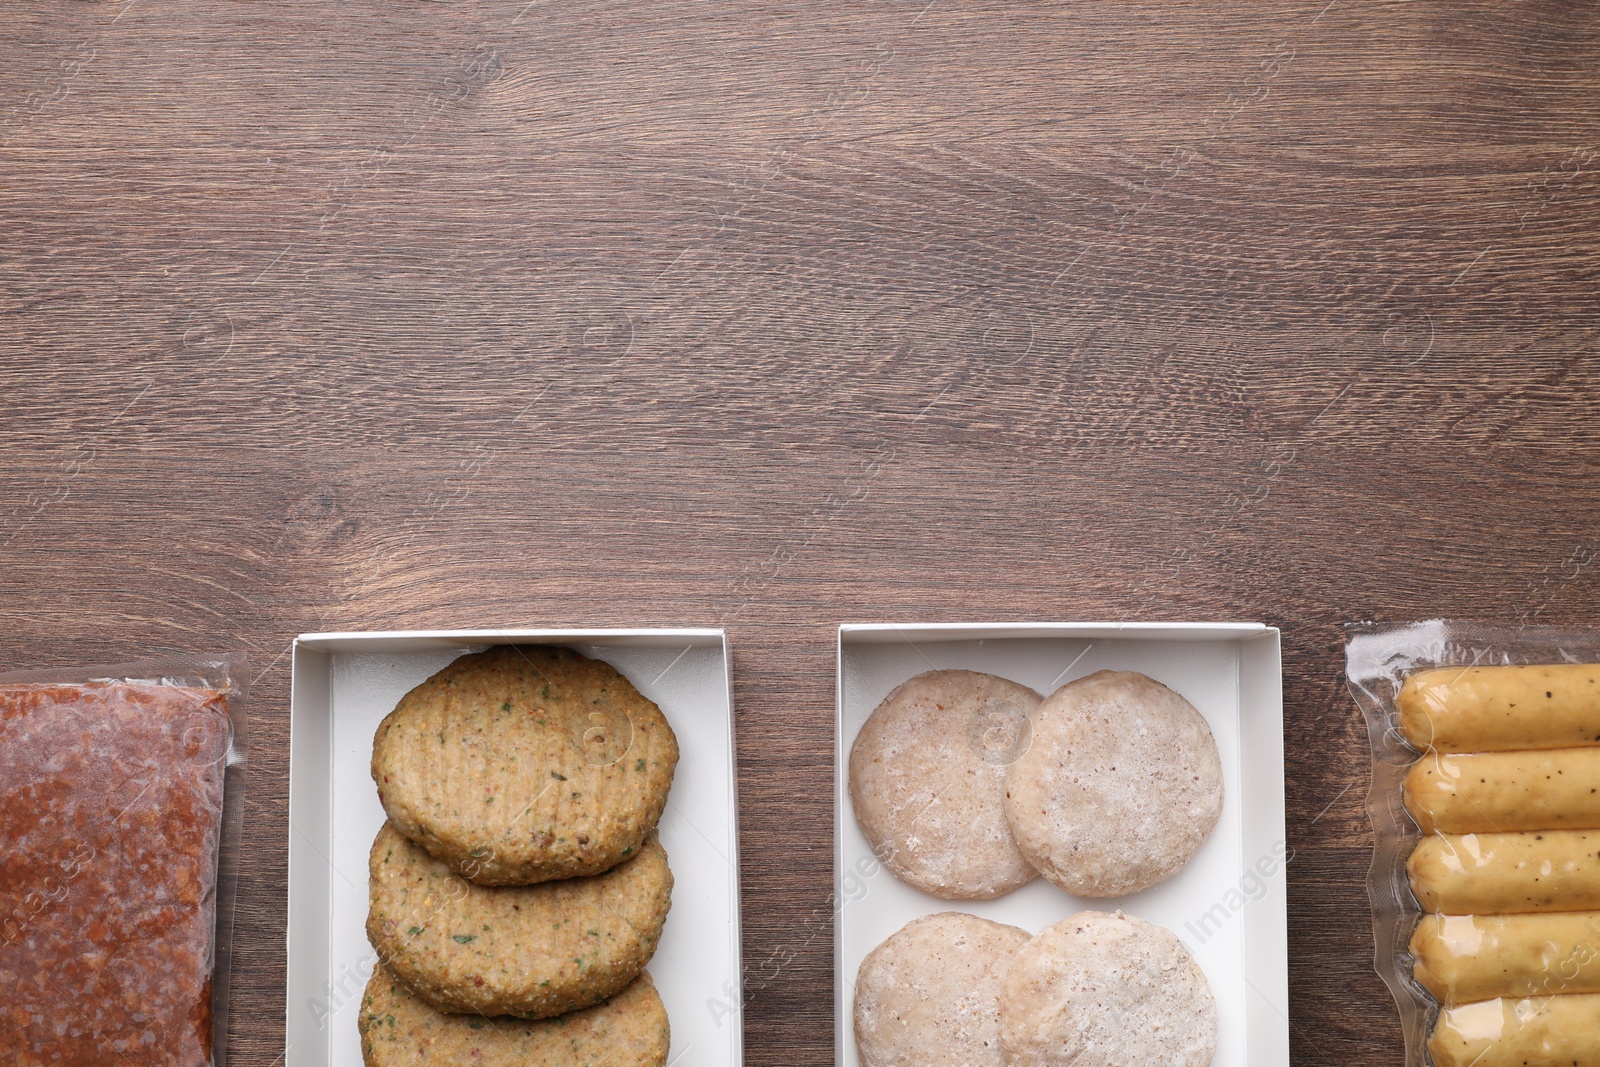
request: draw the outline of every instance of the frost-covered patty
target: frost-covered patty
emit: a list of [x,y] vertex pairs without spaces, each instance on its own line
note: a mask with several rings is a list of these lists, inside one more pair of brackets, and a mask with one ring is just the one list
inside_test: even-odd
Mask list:
[[553,1019],[528,1022],[514,1018],[439,1013],[417,997],[380,963],[366,989],[358,1022],[365,1067],[466,1064],[487,1067],[663,1067],[670,1049],[668,1016],[648,974],[642,974],[620,994],[596,1006]]
[[1081,912],[1046,928],[1022,948],[1011,961],[1000,997],[1001,1036],[1007,1067],[1128,1067],[1135,1064],[1168,1067],[1207,1067],[1213,1060],[1217,1036],[1217,1012],[1208,980],[1174,934],[1165,929],[1121,913]]
[[857,974],[854,1007],[855,1031],[862,1067],[1002,1067],[998,998],[1011,958],[1030,939],[1027,931],[962,913],[946,912],[915,919],[874,949],[864,960]]
[[1042,698],[1029,688],[993,675],[963,670],[925,672],[901,684],[880,703],[857,734],[850,753],[849,782],[852,806],[861,829],[882,862],[901,879],[931,895],[946,899],[987,899],[1002,895],[1032,880],[1038,874],[1014,843],[1004,808],[1006,769],[1029,745],[1029,716]]
[[568,649],[542,646],[499,646],[457,659],[405,695],[376,730],[371,768],[384,808],[396,828],[469,879],[485,885],[518,885],[602,873],[635,852],[661,817],[679,754],[675,735],[658,707],[608,664]]
[[634,857],[603,874],[524,887],[486,887],[467,881],[386,824],[374,843],[369,859],[370,889],[367,936],[383,961],[418,995],[439,1011],[544,1018],[592,1006],[628,986],[654,954],[669,909],[673,878],[664,852],[653,834]]
[[1134,672],[1100,671],[1061,687],[1034,710],[1031,746],[1009,767],[1005,803],[1011,831],[1023,855],[1050,881],[1075,895],[1102,898],[1134,893],[1172,876],[1188,861],[1217,825],[1223,803],[1224,785],[1218,748],[1206,720],[1185,698],[1153,679]]

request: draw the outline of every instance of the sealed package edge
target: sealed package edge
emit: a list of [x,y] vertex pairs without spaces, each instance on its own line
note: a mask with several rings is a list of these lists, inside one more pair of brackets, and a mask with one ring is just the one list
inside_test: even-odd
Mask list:
[[221,1067],[225,1059],[229,948],[244,760],[243,657],[210,657],[144,662],[104,668],[0,674],[0,981],[6,989],[0,1040],[0,1062],[19,1065]]
[[1349,625],[1345,676],[1366,721],[1373,759],[1368,808],[1375,839],[1369,886],[1376,944],[1375,966],[1395,997],[1406,1037],[1406,1067],[1552,1067],[1600,1063],[1600,799],[1600,631],[1435,620],[1397,626]]

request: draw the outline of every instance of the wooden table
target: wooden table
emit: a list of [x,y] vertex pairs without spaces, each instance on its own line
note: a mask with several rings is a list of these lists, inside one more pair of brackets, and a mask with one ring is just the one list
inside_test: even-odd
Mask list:
[[1370,966],[1366,740],[1341,678],[1342,622],[1464,615],[1567,624],[1594,620],[1599,566],[1600,13],[1576,3],[1092,3],[865,0],[831,3],[114,0],[10,4],[0,32],[0,665],[15,667],[124,659],[168,650],[245,649],[253,658],[253,754],[236,962],[235,1064],[268,1067],[283,1056],[288,641],[309,630],[534,625],[725,625],[732,630],[740,743],[746,961],[777,976],[751,985],[745,1043],[752,1066],[832,1062],[831,945],[814,920],[830,906],[834,625],[847,620],[1249,619],[1284,627],[1288,710],[1293,1047],[1296,1064],[1393,1065],[1400,1045],[1394,1006]]

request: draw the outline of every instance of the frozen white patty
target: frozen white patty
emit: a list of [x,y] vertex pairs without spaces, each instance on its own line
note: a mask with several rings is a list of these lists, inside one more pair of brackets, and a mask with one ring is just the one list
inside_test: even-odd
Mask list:
[[1004,795],[1007,765],[1028,747],[1029,716],[1042,698],[1029,688],[996,676],[961,669],[922,673],[899,686],[880,703],[859,731],[850,753],[849,781],[852,806],[861,829],[882,862],[898,877],[926,893],[945,899],[987,899],[1002,895],[1032,880],[1037,872],[1017,849],[1005,816]]
[[1063,686],[1038,706],[1032,719],[1032,743],[1008,769],[1005,806],[1012,834],[1023,855],[1050,881],[1076,895],[1099,898],[1127,895],[1161,882],[1180,870],[1218,824],[1224,793],[1220,756],[1208,724],[1188,700],[1147,676],[1131,672],[1101,671]]
[[966,914],[947,912],[915,919],[867,955],[857,974],[854,1010],[856,1036],[862,1067],[1002,1067],[998,997],[1011,958],[1030,938],[1026,931]]
[[1024,946],[1011,961],[999,1000],[1003,1050],[1007,1067],[1207,1067],[1212,1061],[1217,1039],[1217,1015],[1212,992],[1202,971],[1170,931],[1121,913],[1082,912],[1049,926]]

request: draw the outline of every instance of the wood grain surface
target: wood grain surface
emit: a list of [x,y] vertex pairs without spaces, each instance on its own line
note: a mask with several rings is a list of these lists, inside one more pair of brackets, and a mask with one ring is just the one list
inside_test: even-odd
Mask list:
[[735,648],[746,961],[775,973],[749,988],[745,1042],[750,1065],[821,1065],[832,1061],[830,894],[834,626],[841,621],[1250,619],[1284,627],[1289,766],[1292,1035],[1295,1064],[1364,1067],[1399,1061],[1397,1014],[1370,963],[1366,741],[1341,679],[1343,621],[1454,616],[1593,623],[1600,585],[1600,9],[1573,0],[1148,3],[868,0],[796,4],[613,0],[121,0],[89,2],[10,3],[0,33],[0,667],[112,661],[172,650],[241,649],[253,657],[253,749],[235,966],[234,1063],[257,1067],[283,1062],[288,643],[299,631],[423,627],[727,625]]

